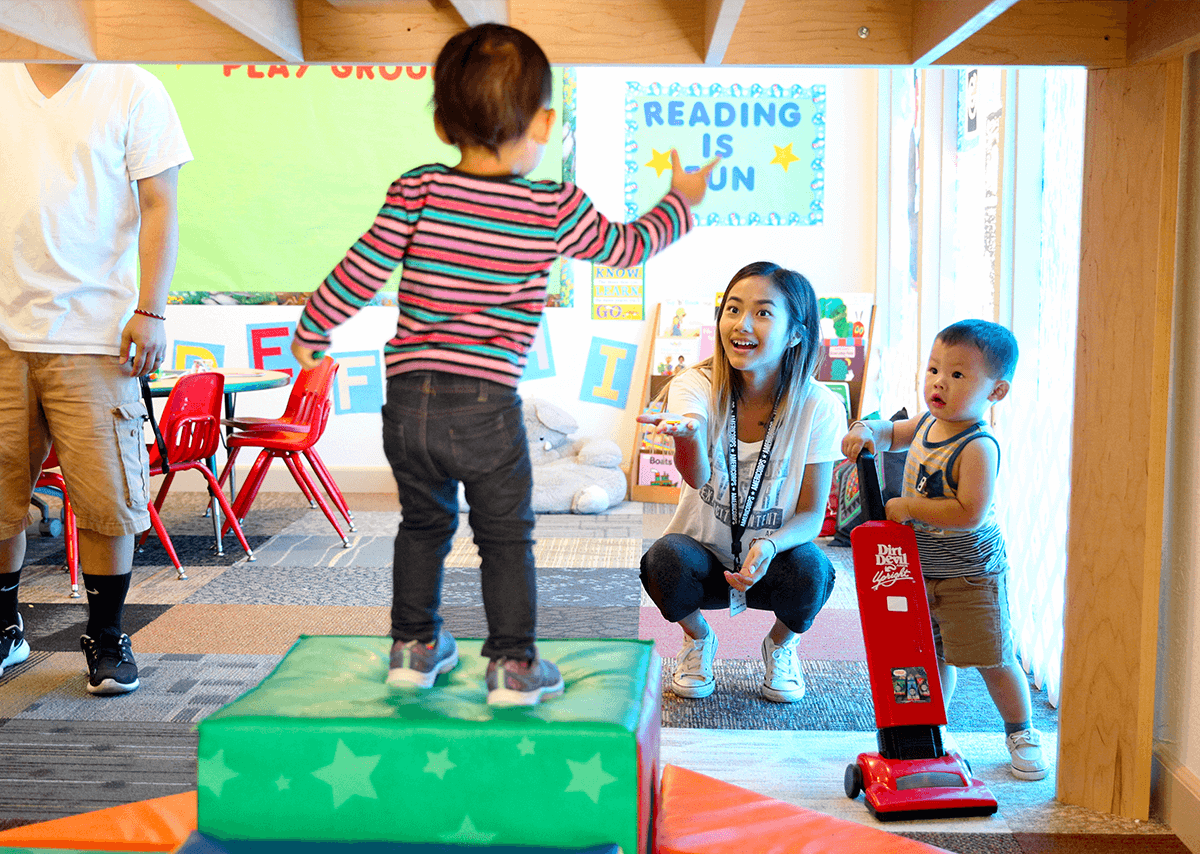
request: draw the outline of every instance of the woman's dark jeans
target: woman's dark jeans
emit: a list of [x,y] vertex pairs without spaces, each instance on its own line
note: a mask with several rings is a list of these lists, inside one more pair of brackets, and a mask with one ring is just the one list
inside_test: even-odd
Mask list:
[[531,507],[532,473],[519,396],[514,388],[487,381],[438,372],[413,372],[389,378],[383,414],[383,446],[398,486],[402,520],[395,540],[391,621],[392,639],[430,642],[441,629],[440,607],[444,560],[451,549],[458,522],[458,483],[464,484],[471,529],[481,557],[481,587],[489,633],[481,653],[490,658],[534,659],[536,652],[536,576],[532,536],[535,520]]
[[[728,608],[730,586],[723,574],[726,568],[713,553],[690,536],[675,533],[665,535],[651,546],[641,559],[641,579],[643,586],[666,620],[676,623],[695,611]],[[806,632],[834,589],[835,571],[831,562],[815,544],[807,543],[782,552],[772,560],[765,575],[747,591],[747,607],[770,611],[792,632]]]

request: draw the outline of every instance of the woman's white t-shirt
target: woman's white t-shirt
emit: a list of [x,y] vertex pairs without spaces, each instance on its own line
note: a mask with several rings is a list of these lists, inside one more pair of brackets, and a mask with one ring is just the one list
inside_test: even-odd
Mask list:
[[[847,429],[845,408],[841,401],[825,386],[810,380],[807,384],[804,403],[798,418],[776,424],[776,438],[742,540],[744,557],[751,539],[773,534],[795,514],[806,465],[842,460],[841,441]],[[711,474],[709,481],[698,489],[683,484],[677,509],[664,533],[683,533],[712,550],[724,565],[732,568],[729,479],[727,474],[728,435],[717,436],[718,447],[709,449]],[[713,424],[710,380],[701,370],[693,369],[673,378],[668,394],[667,411],[677,414],[698,414]],[[743,512],[762,442],[747,443],[738,440],[738,498]]]

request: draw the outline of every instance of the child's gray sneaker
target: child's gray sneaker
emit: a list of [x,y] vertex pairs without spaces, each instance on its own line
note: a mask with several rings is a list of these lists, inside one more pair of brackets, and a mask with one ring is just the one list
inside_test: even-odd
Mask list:
[[22,616],[18,613],[16,623],[0,631],[0,676],[4,673],[5,668],[26,661],[30,653],[30,648],[24,637]]
[[486,672],[487,704],[494,706],[534,706],[542,699],[563,693],[564,683],[560,672],[554,664],[541,658],[528,662],[502,658],[490,661]]
[[672,690],[677,696],[695,699],[709,697],[715,688],[714,662],[718,644],[716,632],[711,629],[706,637],[699,639],[694,639],[685,634],[684,644],[677,657],[672,680]]
[[1026,729],[1007,736],[1006,743],[1011,759],[1011,774],[1020,779],[1034,781],[1044,779],[1048,773],[1048,764],[1044,757],[1040,742],[1041,734],[1037,729]]
[[432,687],[438,675],[447,673],[458,664],[458,653],[456,641],[450,633],[442,627],[432,643],[427,644],[416,640],[408,641],[394,640],[391,650],[389,670],[386,682],[390,686],[398,687],[411,686],[428,689]]

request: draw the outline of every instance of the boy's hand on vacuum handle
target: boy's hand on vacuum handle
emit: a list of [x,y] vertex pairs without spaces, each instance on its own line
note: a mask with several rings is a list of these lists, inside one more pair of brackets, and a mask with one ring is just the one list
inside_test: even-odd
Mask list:
[[842,441],[842,452],[844,456],[852,461],[856,461],[860,452],[864,449],[873,454],[876,450],[873,431],[867,424],[861,421],[854,421]]
[[303,369],[315,369],[322,361],[324,356],[324,352],[312,350],[300,343],[297,339],[293,338],[291,345],[291,352]]
[[685,172],[681,164],[677,150],[671,149],[672,174],[671,189],[679,192],[691,206],[699,205],[704,198],[710,174],[715,165],[719,162],[720,158],[715,158],[707,164],[694,172]]

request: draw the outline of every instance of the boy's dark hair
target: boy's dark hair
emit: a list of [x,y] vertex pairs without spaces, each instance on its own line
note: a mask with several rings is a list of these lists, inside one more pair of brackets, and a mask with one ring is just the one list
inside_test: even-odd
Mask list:
[[552,75],[547,57],[535,41],[519,29],[485,22],[454,36],[444,45],[437,58],[434,69],[434,96],[435,115],[449,140],[456,146],[481,146],[496,154],[503,143],[522,137],[539,111],[549,106],[552,95]]
[[1018,346],[1014,335],[1006,328],[996,323],[979,319],[969,319],[957,322],[946,327],[938,333],[937,340],[947,345],[967,344],[979,350],[985,359],[990,373],[996,379],[1011,381],[1018,359]]

